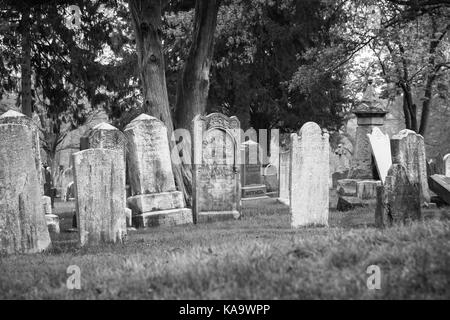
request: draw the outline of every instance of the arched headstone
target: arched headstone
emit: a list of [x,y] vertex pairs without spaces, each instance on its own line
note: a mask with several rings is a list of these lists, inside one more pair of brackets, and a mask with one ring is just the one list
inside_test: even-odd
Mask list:
[[240,217],[240,171],[238,158],[240,155],[240,125],[239,120],[235,117],[228,117],[222,114],[216,113],[205,116],[197,115],[194,119],[194,134],[193,139],[194,169],[193,180],[194,184],[193,193],[193,200],[194,216],[197,222],[220,220]]

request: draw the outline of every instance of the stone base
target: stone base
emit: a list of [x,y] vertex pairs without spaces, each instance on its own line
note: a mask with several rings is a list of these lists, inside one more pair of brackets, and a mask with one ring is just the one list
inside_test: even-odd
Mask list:
[[369,202],[361,199],[357,197],[354,197],[340,196],[338,200],[337,206],[337,210],[341,212],[351,211],[352,210],[356,208],[362,208],[367,207],[369,206]]
[[182,192],[178,191],[171,191],[173,192],[168,192],[149,194],[138,195],[127,198],[127,206],[132,210],[134,215],[140,214],[160,211],[165,210],[176,209],[180,209],[185,207],[184,200]]
[[182,209],[160,210],[162,211],[149,212],[133,216],[132,219],[134,227],[139,228],[143,228],[165,226],[171,226],[189,224],[193,224],[193,218],[191,209],[181,208]]
[[267,197],[266,192],[266,185],[260,184],[262,185],[250,185],[243,187],[242,188],[242,195],[241,199],[250,198],[258,198],[262,197],[263,198]]
[[273,191],[275,192],[267,192],[266,195],[271,198],[278,198],[279,194],[277,191]]
[[290,203],[289,199],[282,198],[278,198],[277,201],[282,204],[285,205],[289,206],[290,204]]
[[357,181],[357,197],[363,200],[376,199],[377,195],[376,190],[377,187],[382,185],[381,181],[377,180],[365,180],[361,181]]
[[197,223],[206,223],[222,221],[239,219],[241,215],[238,211],[217,211],[213,212],[209,211],[210,212],[202,212],[198,214],[197,219]]
[[357,183],[362,180],[356,179],[343,179],[338,181],[337,182],[337,188],[336,188],[338,196],[352,197],[356,197],[357,195]]

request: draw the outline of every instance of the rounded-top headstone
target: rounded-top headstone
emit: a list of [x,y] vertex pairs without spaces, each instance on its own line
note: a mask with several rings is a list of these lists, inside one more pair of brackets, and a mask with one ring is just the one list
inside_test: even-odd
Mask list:
[[126,140],[124,134],[118,129],[108,123],[102,122],[92,128],[88,135],[88,142],[89,148],[98,148],[114,150],[119,151],[123,154],[125,159]]
[[172,165],[167,133],[167,129],[162,121],[156,118],[146,114],[142,114],[129,123],[124,132],[127,141],[128,159],[128,167],[130,179],[130,183],[133,195],[157,193],[175,191],[175,182],[172,170]]

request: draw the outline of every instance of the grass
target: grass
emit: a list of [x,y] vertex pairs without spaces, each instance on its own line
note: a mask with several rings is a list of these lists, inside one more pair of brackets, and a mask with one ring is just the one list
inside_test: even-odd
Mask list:
[[[43,254],[2,257],[0,263],[0,299],[22,298],[27,299],[420,299],[450,299],[450,215],[446,210],[430,211],[424,221],[384,230],[373,229],[373,208],[360,209],[347,213],[330,212],[330,228],[305,228],[294,230],[289,227],[288,207],[277,204],[265,205],[256,204],[245,208],[242,220],[192,226],[140,230],[130,233],[128,243],[77,249],[70,244],[77,234],[65,233],[53,239],[55,244],[51,251]],[[381,269],[381,290],[368,290],[366,284],[367,277],[366,270],[369,265],[378,265]],[[81,268],[81,290],[67,290],[67,268],[72,264]],[[71,212],[61,215],[65,226],[71,226]]]

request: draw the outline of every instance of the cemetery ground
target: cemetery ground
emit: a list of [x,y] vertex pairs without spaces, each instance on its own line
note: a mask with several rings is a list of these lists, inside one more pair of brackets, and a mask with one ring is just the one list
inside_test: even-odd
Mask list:
[[[360,208],[344,214],[331,209],[329,227],[290,229],[288,207],[280,204],[266,204],[256,203],[245,208],[241,220],[186,226],[130,231],[128,241],[122,245],[104,245],[79,249],[74,246],[77,233],[63,233],[53,238],[55,244],[49,252],[42,254],[0,257],[0,299],[217,299],[450,299],[450,209],[425,210],[423,221],[383,230],[374,229],[374,207]],[[366,268],[375,264],[381,268],[381,290],[368,290]],[[68,276],[67,267],[75,264],[81,269],[81,290],[68,290],[66,284]],[[60,212],[62,230],[72,227],[72,212]],[[64,204],[57,209],[64,211]]]

